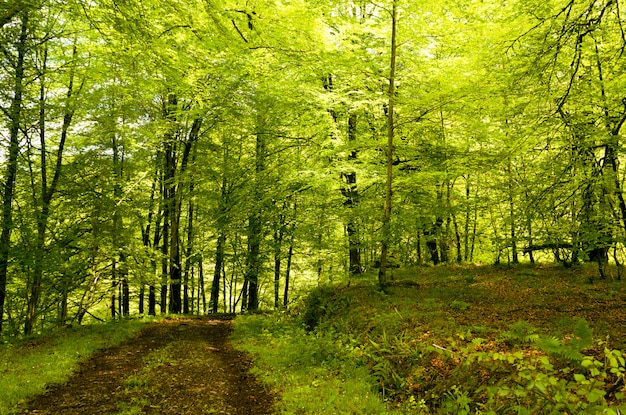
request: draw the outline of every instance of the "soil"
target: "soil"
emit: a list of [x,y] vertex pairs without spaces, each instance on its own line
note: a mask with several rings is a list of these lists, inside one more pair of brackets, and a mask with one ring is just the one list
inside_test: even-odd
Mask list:
[[82,364],[66,383],[49,387],[46,393],[23,405],[19,414],[89,415],[100,414],[242,414],[271,414],[274,400],[272,395],[262,387],[249,372],[251,362],[245,355],[236,351],[227,342],[231,329],[231,322],[227,319],[188,318],[184,319],[170,319],[149,325],[133,338],[116,347],[100,351]]

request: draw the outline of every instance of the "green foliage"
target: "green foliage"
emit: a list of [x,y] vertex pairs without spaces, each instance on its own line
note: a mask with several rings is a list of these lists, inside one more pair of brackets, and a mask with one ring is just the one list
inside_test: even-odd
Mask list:
[[[427,268],[404,275],[396,287],[392,283],[384,294],[365,284],[317,291],[315,300],[305,302],[323,313],[312,313],[304,307],[300,316],[322,315],[310,336],[316,339],[321,335],[350,346],[350,352],[360,366],[368,370],[370,383],[395,411],[410,413],[485,414],[515,413],[524,414],[549,414],[562,413],[593,414],[597,413],[616,414],[626,407],[623,352],[604,341],[593,340],[593,332],[604,326],[603,336],[612,333],[619,342],[623,329],[610,324],[614,312],[603,310],[595,315],[593,329],[587,321],[570,312],[568,307],[586,303],[585,267],[578,268],[576,278],[554,268],[513,269],[481,267],[470,270]],[[471,272],[475,275],[471,286],[467,286],[467,277]],[[615,299],[614,310],[619,309],[623,300]],[[510,320],[514,315],[529,319]],[[338,367],[334,376],[339,376],[343,368]]]
[[579,362],[583,360],[584,356],[582,352],[593,345],[593,333],[586,320],[580,319],[577,324],[572,335],[568,339],[563,341],[554,337],[542,337],[538,339],[537,344],[540,349],[551,355],[574,362]]
[[453,300],[449,305],[450,308],[454,310],[463,311],[469,309],[471,305],[468,303],[464,301],[458,300]]
[[330,310],[329,307],[338,307],[338,303],[331,300],[335,292],[335,288],[331,286],[324,286],[313,289],[304,300],[302,319],[308,331],[312,331],[319,325],[326,315],[331,314],[333,310]]
[[509,330],[503,332],[501,336],[506,341],[510,343],[515,345],[526,344],[535,342],[539,339],[539,335],[536,333],[537,329],[531,326],[529,322],[523,321],[519,321],[510,325]]
[[12,413],[16,405],[35,395],[43,392],[46,385],[64,382],[78,364],[96,350],[118,344],[130,337],[142,328],[143,323],[136,321],[123,321],[104,324],[97,324],[72,328],[60,329],[44,337],[33,337],[0,346],[0,415],[7,415]]
[[338,413],[371,414],[394,413],[387,409],[373,388],[374,378],[363,362],[362,351],[344,336],[338,336],[331,332],[323,333],[319,331],[307,332],[295,321],[283,315],[276,314],[271,316],[256,315],[240,316],[235,320],[233,337],[236,347],[252,354],[255,361],[255,373],[273,389],[281,392],[281,398],[277,407],[277,414],[319,414]]

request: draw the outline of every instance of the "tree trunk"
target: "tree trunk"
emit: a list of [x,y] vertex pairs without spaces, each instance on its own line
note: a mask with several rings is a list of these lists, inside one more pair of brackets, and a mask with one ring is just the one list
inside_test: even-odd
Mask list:
[[279,215],[278,221],[275,225],[274,234],[274,308],[278,309],[280,305],[279,295],[281,266],[282,258],[282,247],[284,236],[286,202],[284,202]]
[[246,310],[257,310],[259,305],[258,292],[258,280],[260,268],[260,245],[262,228],[260,214],[256,212],[249,218],[248,231],[248,251],[246,272],[245,279],[247,283],[248,292]]
[[[218,234],[215,257],[215,267],[214,271],[209,304],[209,308],[212,313],[218,313],[220,285],[220,279],[224,262],[225,247],[227,235],[226,234],[226,226],[225,222],[229,208],[229,184],[226,172],[222,172],[222,179],[220,196],[218,208],[217,229]],[[224,148],[224,160],[225,162],[228,150],[226,146]]]
[[169,245],[169,207],[167,202],[168,196],[166,195],[167,191],[164,184],[163,189],[163,224],[162,228],[161,261],[161,281],[160,304],[160,310],[162,314],[167,312],[167,301],[168,283]]
[[[355,171],[343,174],[345,182],[342,192],[345,198],[344,204],[348,209],[348,221],[346,228],[348,238],[349,252],[349,269],[350,275],[357,275],[362,273],[360,245],[360,239],[357,220],[354,210],[358,205],[359,201],[359,194],[357,186],[357,177]],[[348,142],[354,145],[357,135],[357,113],[351,113],[348,119]],[[352,160],[356,160],[357,156],[357,152],[354,148],[347,159]]]
[[517,243],[516,227],[515,210],[513,190],[512,163],[509,157],[507,169],[509,198],[509,208],[510,228],[512,259],[512,264],[518,264],[519,262]]
[[262,187],[262,173],[266,170],[265,162],[267,149],[266,144],[265,120],[259,115],[257,122],[256,147],[255,155],[256,161],[254,187],[253,193],[254,197],[252,209],[248,219],[248,251],[246,263],[246,269],[244,286],[247,287],[247,300],[246,309],[252,311],[257,310],[259,306],[258,289],[258,281],[260,270],[260,248],[263,232],[262,219],[263,209],[261,205],[265,197]]
[[156,289],[153,284],[149,286],[148,303],[148,315],[156,316]]
[[393,0],[391,17],[392,21],[390,64],[387,117],[387,147],[385,199],[385,206],[382,227],[382,244],[380,265],[378,279],[379,286],[384,289],[388,282],[387,268],[388,262],[388,249],[391,237],[390,230],[390,224],[392,208],[393,151],[394,129],[395,79],[396,65],[396,58],[397,46],[396,42],[397,30],[397,6],[398,0]]
[[[113,197],[115,201],[115,206],[113,214],[113,243],[115,251],[113,254],[115,263],[113,279],[114,287],[117,285],[119,294],[118,305],[121,316],[128,316],[130,312],[129,302],[130,298],[128,280],[128,274],[126,260],[127,255],[126,250],[125,232],[121,210],[123,195],[122,185],[124,168],[123,145],[118,139],[115,126],[111,132],[112,137],[114,185],[113,190]],[[116,305],[112,303],[112,308]]]
[[224,258],[224,254],[226,239],[226,234],[224,229],[220,227],[218,231],[218,235],[215,258],[215,267],[214,271],[209,304],[210,311],[213,313],[218,313],[219,296],[220,286],[220,279]]
[[[152,183],[150,199],[146,226],[141,228],[143,245],[146,250],[150,248],[156,249],[158,247],[160,240],[160,231],[161,213],[159,209],[155,223],[153,223],[155,203],[156,187],[159,180],[159,167],[156,167]],[[156,315],[156,290],[151,280],[148,289],[148,315]],[[139,312],[143,314],[144,310],[143,306],[145,291],[145,287],[142,283],[142,290],[140,297]],[[156,272],[156,261],[152,258],[150,261],[150,267],[153,277]],[[150,242],[150,232],[154,225],[154,238],[152,244]],[[156,158],[157,162],[161,158],[161,154],[159,150]]]
[[115,320],[117,313],[117,308],[116,306],[117,298],[116,294],[117,290],[117,266],[115,256],[112,260],[111,269],[111,301],[110,306],[111,318]]
[[297,206],[294,201],[293,212],[293,217],[289,231],[289,246],[288,250],[284,289],[283,300],[283,307],[287,310],[288,305],[290,282],[290,276],[292,264],[293,253],[295,233],[296,223],[296,216]]
[[464,243],[464,253],[463,257],[465,262],[469,262],[469,240],[470,218],[471,211],[470,198],[470,180],[468,175],[465,179],[465,200],[466,206],[465,213],[464,236],[463,245]]
[[174,265],[179,253],[175,252],[178,240],[177,227],[175,221],[176,216],[175,207],[176,203],[175,199],[176,195],[175,189],[176,185],[176,154],[175,131],[177,130],[175,113],[178,105],[177,97],[173,94],[169,94],[163,108],[163,117],[171,124],[163,138],[163,169],[162,188],[163,220],[162,236],[163,240],[161,248],[162,259],[161,270],[161,313],[173,312],[180,303],[172,305],[172,298],[176,296],[170,295],[170,302],[168,310],[168,283],[177,284],[172,279],[181,270]]
[[[203,266],[203,257],[201,256],[198,261],[198,280],[199,278],[198,288],[199,292],[198,297],[198,302],[200,302],[200,297],[202,301],[202,313],[204,316],[207,312],[207,307],[205,290],[205,286]],[[197,308],[200,309],[200,303]]]
[[10,239],[13,226],[12,207],[17,170],[19,151],[19,136],[23,105],[24,60],[27,52],[28,22],[29,16],[27,11],[22,14],[19,42],[16,44],[17,54],[13,92],[13,96],[9,110],[10,123],[9,128],[9,147],[6,155],[3,196],[2,217],[2,230],[0,234],[0,334],[2,331],[2,327],[5,301],[6,297],[7,273],[10,250]]
[[[180,224],[182,208],[183,189],[187,183],[184,180],[191,155],[194,151],[195,145],[198,139],[202,122],[202,118],[196,118],[193,123],[184,144],[180,168],[177,173],[176,147],[174,142],[170,149],[170,159],[169,163],[170,171],[170,202],[171,206],[170,215],[170,262],[169,267],[170,289],[170,312],[177,314],[182,312],[182,268],[180,238]],[[175,106],[175,98],[170,103]],[[193,178],[189,181],[193,183]]]
[[[46,148],[45,103],[45,89],[44,82],[45,78],[47,53],[45,50],[41,77],[40,100],[40,117],[39,121],[41,161],[41,197],[39,211],[37,215],[37,226],[36,253],[33,270],[33,278],[30,288],[30,295],[28,299],[27,312],[24,331],[27,336],[31,334],[37,318],[43,273],[43,268],[46,239],[46,234],[52,199],[56,191],[61,174],[65,144],[70,126],[74,113],[72,98],[74,91],[74,81],[75,65],[70,66],[70,77],[68,83],[60,141],[57,150],[53,177],[52,182],[48,185],[47,155]],[[77,54],[77,49],[74,45],[73,52],[73,59]]]
[[[193,259],[192,260],[193,248],[193,232],[194,210],[194,205],[193,200],[189,200],[188,209],[187,241],[185,260],[184,282],[183,289],[184,287],[183,300],[183,314],[189,314],[190,310],[189,287],[190,275]],[[190,184],[190,190],[193,194],[193,184]]]

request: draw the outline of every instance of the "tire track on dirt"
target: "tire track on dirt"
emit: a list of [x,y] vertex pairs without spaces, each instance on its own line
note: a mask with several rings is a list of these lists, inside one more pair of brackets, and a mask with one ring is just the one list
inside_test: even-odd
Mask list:
[[148,326],[133,338],[116,347],[100,351],[83,363],[65,384],[50,386],[45,394],[39,396],[22,406],[20,414],[73,415],[118,414],[229,414],[233,415],[256,414],[272,414],[273,399],[249,372],[250,362],[243,354],[234,350],[227,342],[231,329],[230,321],[202,318],[167,319]]

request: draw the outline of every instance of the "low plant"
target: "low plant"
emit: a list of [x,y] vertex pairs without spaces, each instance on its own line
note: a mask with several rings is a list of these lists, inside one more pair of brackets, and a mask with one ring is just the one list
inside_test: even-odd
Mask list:
[[281,398],[277,405],[277,414],[326,414],[331,413],[376,414],[391,413],[373,387],[375,380],[367,366],[360,364],[358,347],[348,339],[337,336],[332,332],[313,331],[308,333],[298,322],[287,317],[276,314],[272,316],[255,315],[239,316],[234,323],[233,341],[236,347],[253,355],[255,360],[255,373],[274,390],[280,392]]
[[448,305],[451,309],[460,311],[464,311],[470,308],[470,304],[464,301],[458,300],[454,300]]
[[37,394],[42,393],[46,385],[64,382],[81,361],[85,359],[96,350],[118,344],[130,337],[142,328],[143,324],[137,321],[125,321],[60,329],[44,337],[24,339],[13,343],[8,343],[0,347],[0,415],[7,415],[13,413],[18,404]]

